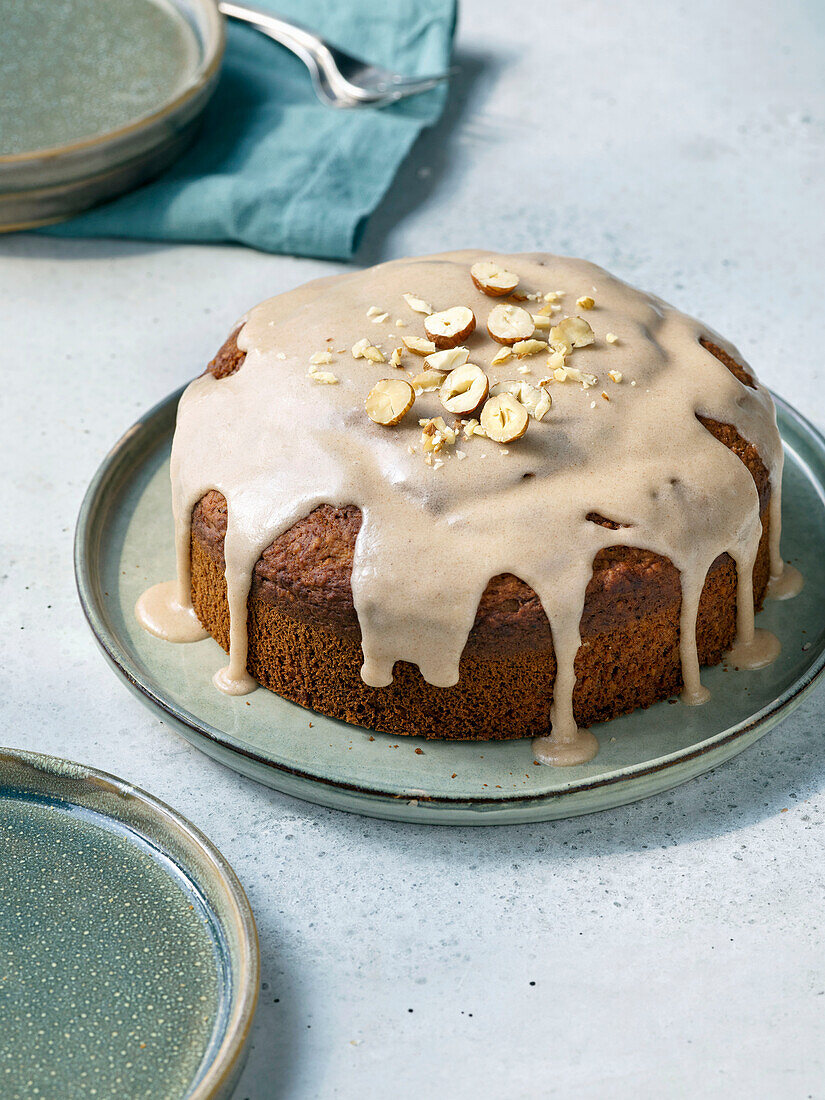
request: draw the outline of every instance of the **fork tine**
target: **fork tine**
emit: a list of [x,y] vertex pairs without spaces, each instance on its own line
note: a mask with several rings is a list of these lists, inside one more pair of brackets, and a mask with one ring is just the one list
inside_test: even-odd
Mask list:
[[350,81],[346,81],[348,94],[353,98],[363,103],[394,102],[426,91],[449,79],[449,73],[440,75],[417,78],[398,77],[384,82],[378,83],[372,88],[366,89],[355,84]]

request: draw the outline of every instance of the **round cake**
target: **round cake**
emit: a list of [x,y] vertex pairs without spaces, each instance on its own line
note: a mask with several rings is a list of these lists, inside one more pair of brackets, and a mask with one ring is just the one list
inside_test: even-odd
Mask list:
[[688,705],[705,701],[698,667],[718,663],[730,649],[735,667],[756,667],[775,657],[779,643],[753,623],[769,587],[791,583],[779,553],[782,452],[772,401],[734,347],[703,325],[587,263],[544,254],[500,255],[471,251],[396,262],[317,282],[264,302],[242,319],[203,374],[181,398],[171,458],[178,559],[178,582],[148,591],[137,606],[142,623],[163,637],[191,641],[205,628],[231,655],[215,684],[233,694],[261,685],[304,707],[378,731],[457,739],[533,737],[538,760],[573,764],[593,756],[597,743],[586,727],[679,693]]

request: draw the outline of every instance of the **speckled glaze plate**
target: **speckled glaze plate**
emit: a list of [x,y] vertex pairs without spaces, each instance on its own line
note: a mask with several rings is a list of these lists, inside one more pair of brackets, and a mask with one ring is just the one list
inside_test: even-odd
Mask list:
[[556,769],[534,765],[529,740],[475,743],[437,742],[375,733],[320,716],[261,689],[246,697],[227,697],[213,688],[212,675],[225,659],[212,638],[190,645],[171,645],[145,633],[133,618],[135,600],[147,586],[175,575],[168,464],[178,392],[134,425],[108,455],[87,492],[79,517],[75,547],[76,576],[82,605],[103,652],[129,687],[185,738],[222,763],[280,791],[323,805],[396,820],[450,824],[518,823],[572,816],[624,804],[673,787],[729,759],[753,743],[801,701],[825,667],[825,439],[786,403],[777,400],[779,422],[786,448],[783,553],[805,573],[805,588],[793,601],[768,603],[758,620],[782,641],[781,657],[765,670],[736,673],[722,666],[702,672],[713,699],[697,709],[665,702],[594,728],[602,748],[589,765]]
[[0,941],[3,961],[0,982],[0,1092],[6,1100],[34,1097],[221,1100],[230,1096],[242,1068],[258,993],[259,967],[257,932],[243,889],[223,857],[198,830],[168,806],[113,776],[51,756],[0,748]]
[[[20,230],[64,220],[143,183],[170,166],[194,140],[206,106],[217,85],[225,44],[225,25],[214,0],[159,0],[158,6],[182,18],[192,36],[192,56],[182,63],[178,87],[168,100],[143,116],[104,132],[56,146],[0,155],[0,232]],[[153,48],[139,41],[136,48]],[[33,98],[39,93],[36,85],[30,93]]]

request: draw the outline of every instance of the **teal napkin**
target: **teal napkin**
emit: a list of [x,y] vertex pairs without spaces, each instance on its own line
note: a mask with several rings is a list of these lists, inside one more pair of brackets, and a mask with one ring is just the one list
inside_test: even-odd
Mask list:
[[[194,146],[162,176],[133,192],[71,220],[41,231],[60,236],[122,237],[157,240],[238,242],[267,251],[343,260],[352,257],[369,216],[378,205],[419,133],[439,118],[447,95],[444,86],[383,109],[335,110],[318,103],[304,63],[254,29],[228,21],[227,48],[220,82],[205,114],[203,129]],[[258,0],[260,5],[319,32],[332,43],[360,57],[410,76],[443,70],[449,66],[456,15],[455,0]]]

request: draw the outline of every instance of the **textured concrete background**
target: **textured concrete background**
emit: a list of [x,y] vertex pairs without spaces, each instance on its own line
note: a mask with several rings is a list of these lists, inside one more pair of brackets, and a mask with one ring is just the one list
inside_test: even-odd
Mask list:
[[[71,567],[72,530],[82,493],[105,452],[137,415],[200,369],[245,307],[332,266],[232,249],[57,241],[25,236],[0,241],[0,323],[2,327],[2,640],[0,715],[5,743],[65,755],[125,776],[181,809],[223,849],[248,891],[261,931],[264,984],[251,1058],[236,1097],[536,1097],[825,1097],[825,951],[823,947],[823,812],[825,692],[821,686],[789,720],[732,763],[674,792],[616,811],[554,824],[472,831],[392,825],[298,803],[240,778],[198,753],[134,700],[103,664],[77,605]],[[734,340],[767,382],[825,428],[823,286],[825,8],[819,1],[535,4],[473,0],[464,4],[458,41],[461,70],[444,123],[421,141],[366,235],[359,262],[476,244],[508,250],[542,248],[587,256],[706,320]]]

